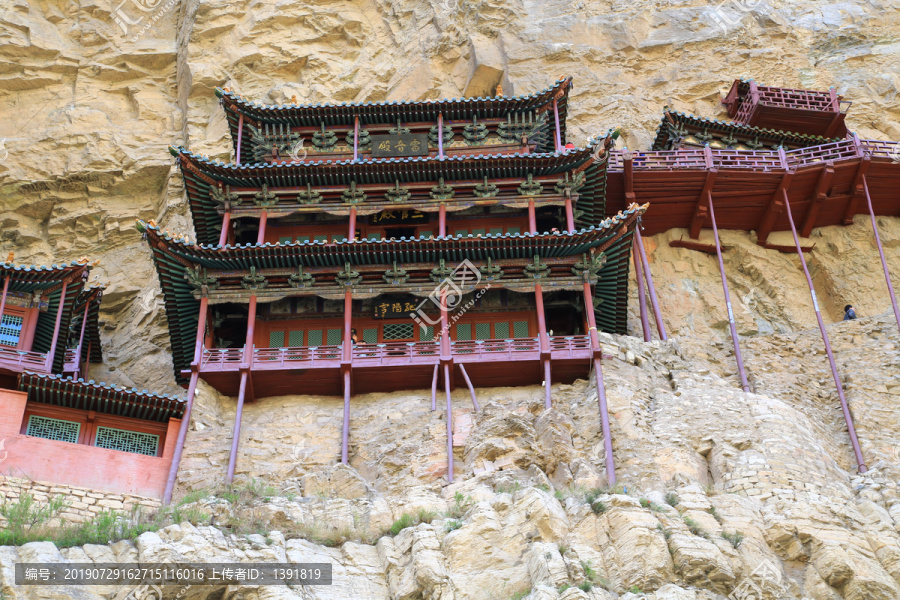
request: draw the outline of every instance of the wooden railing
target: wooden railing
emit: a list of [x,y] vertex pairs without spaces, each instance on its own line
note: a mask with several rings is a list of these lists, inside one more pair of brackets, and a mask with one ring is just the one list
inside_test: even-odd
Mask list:
[[79,350],[77,349],[66,349],[65,354],[63,372],[66,373],[77,373],[80,368],[79,361],[80,363]]
[[760,86],[758,90],[759,94],[759,103],[780,107],[829,112],[837,112],[834,99],[829,92],[824,92]]
[[[435,364],[440,358],[440,345],[436,341],[420,342],[392,342],[377,344],[356,344],[352,349],[353,364],[360,366],[414,364]],[[272,370],[296,368],[334,368],[340,366],[342,355],[342,346],[321,346],[317,347],[271,348],[256,348],[253,353],[252,368],[256,370]],[[540,350],[538,338],[520,338],[522,339],[451,341],[451,354],[463,362],[486,361],[511,361],[537,358]],[[201,371],[237,371],[243,366],[244,348],[205,349],[201,361]],[[587,336],[555,336],[550,338],[550,349],[552,358],[588,358],[590,354],[590,342]]]
[[858,158],[859,154],[858,148],[853,140],[842,140],[842,141],[788,151],[785,153],[787,160],[789,166],[794,169],[828,161],[833,161]]
[[46,366],[47,354],[27,351],[20,351],[10,348],[0,347],[0,368],[8,369],[17,372],[21,372],[25,370],[43,373],[48,373]]

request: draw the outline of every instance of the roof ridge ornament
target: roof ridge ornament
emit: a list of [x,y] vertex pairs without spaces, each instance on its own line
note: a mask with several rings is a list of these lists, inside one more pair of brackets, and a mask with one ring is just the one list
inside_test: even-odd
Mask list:
[[387,270],[383,276],[385,282],[392,285],[399,285],[407,282],[410,276],[406,270],[398,266],[396,259],[393,263],[392,269]]
[[526,278],[533,279],[543,279],[548,277],[550,273],[550,268],[546,263],[542,262],[539,255],[535,254],[532,262],[524,267],[524,274]]
[[431,187],[430,197],[435,200],[447,200],[452,199],[455,193],[453,189],[450,185],[446,184],[444,178],[440,176],[438,186]]
[[485,175],[483,182],[476,185],[473,192],[474,195],[479,198],[486,198],[497,197],[499,189],[495,184],[489,182],[488,177]]
[[523,196],[539,196],[543,191],[543,185],[539,182],[534,181],[533,174],[529,172],[526,179],[518,188],[519,194]]
[[238,206],[241,204],[242,200],[236,192],[231,192],[230,185],[226,185],[223,192],[221,181],[218,185],[209,189],[209,195],[212,200],[215,201],[220,208],[224,208]]
[[396,203],[409,202],[412,193],[406,188],[401,188],[399,184],[399,180],[395,180],[395,187],[387,190],[385,194],[385,197],[388,201]]
[[567,171],[557,182],[554,188],[559,195],[570,196],[576,193],[584,186],[585,180],[585,175],[583,170],[570,177],[570,173]]
[[607,256],[603,251],[598,254],[586,254],[582,255],[582,259],[575,263],[572,269],[572,273],[577,276],[581,276],[584,283],[595,284],[599,279],[599,272],[607,264]]
[[312,189],[311,184],[307,184],[305,192],[302,190],[298,192],[297,199],[298,203],[302,205],[308,205],[319,204],[323,198],[319,192]]
[[359,204],[365,202],[367,195],[361,190],[357,188],[357,184],[354,179],[350,184],[350,188],[343,191],[341,197],[343,202],[347,204]]
[[289,285],[293,288],[298,289],[304,289],[311,288],[315,282],[315,278],[311,274],[303,272],[303,265],[298,265],[297,272],[291,275],[288,280]]
[[336,274],[335,281],[340,285],[347,287],[352,287],[360,283],[362,280],[360,273],[352,269],[350,262],[345,262],[344,269]]
[[219,281],[214,277],[209,276],[206,268],[197,265],[196,268],[186,267],[184,273],[184,277],[195,291],[208,292],[208,290],[214,290],[219,288]]
[[263,183],[259,192],[254,195],[254,204],[261,207],[266,207],[276,205],[278,202],[278,196],[272,191],[270,194],[267,183]]
[[326,130],[324,120],[320,124],[320,130],[313,134],[312,139],[312,143],[315,148],[321,151],[331,151],[336,145],[338,140],[336,134],[332,131]]
[[494,265],[491,257],[487,257],[487,264],[479,269],[482,279],[488,281],[495,281],[499,280],[503,277],[504,273],[499,265]]
[[257,270],[255,266],[251,266],[249,274],[243,277],[241,284],[244,289],[253,290],[265,289],[268,284],[267,278],[262,275],[257,273]]

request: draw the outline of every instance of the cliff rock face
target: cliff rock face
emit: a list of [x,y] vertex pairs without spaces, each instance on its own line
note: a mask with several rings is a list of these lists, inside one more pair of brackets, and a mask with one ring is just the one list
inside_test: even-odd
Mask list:
[[[272,533],[245,537],[185,524],[116,545],[59,551],[47,542],[0,550],[0,589],[10,598],[39,597],[37,592],[10,586],[14,560],[151,560],[172,554],[189,560],[316,560],[335,562],[335,587],[241,589],[244,598],[553,599],[703,600],[733,598],[893,599],[900,597],[900,421],[900,344],[867,218],[858,216],[854,225],[813,231],[809,263],[826,321],[839,322],[844,304],[853,303],[863,320],[832,325],[836,357],[870,473],[859,476],[797,257],[757,247],[748,232],[722,232],[726,262],[752,393],[741,393],[726,328],[727,318],[714,257],[667,245],[686,233],[675,230],[645,240],[671,343],[605,336],[603,347],[617,358],[604,363],[619,488],[606,488],[595,388],[584,381],[553,388],[554,408],[545,412],[540,389],[478,389],[483,411],[472,413],[466,393],[453,394],[457,483],[446,485],[445,417],[429,411],[428,391],[354,397],[350,467],[338,467],[341,401],[298,396],[263,400],[245,408],[237,477],[264,479],[285,492],[252,509]],[[212,88],[223,85],[262,103],[429,99],[490,94],[500,84],[505,95],[535,92],[564,74],[576,78],[570,102],[569,140],[580,146],[591,136],[620,125],[629,148],[648,148],[665,105],[702,116],[726,118],[718,99],[735,77],[748,76],[768,85],[825,89],[833,85],[853,104],[846,122],[863,138],[900,140],[900,4],[895,0],[862,3],[570,0],[126,1],[7,0],[0,15],[0,250],[16,252],[16,262],[47,263],[98,257],[95,280],[109,284],[101,307],[105,364],[93,369],[91,378],[163,392],[175,392],[165,317],[148,250],[132,226],[135,218],[152,219],[183,236],[191,231],[181,180],[166,147],[177,144],[222,160],[232,159],[225,121]],[[179,493],[207,486],[225,475],[235,402],[201,386],[179,482]],[[327,548],[289,534],[312,523],[362,539]],[[890,268],[900,278],[900,218],[878,218]],[[393,537],[381,535],[396,519],[423,511],[437,514]],[[115,590],[58,589],[59,597],[109,597]],[[235,590],[194,588],[181,597],[234,597]],[[205,502],[204,507],[223,519],[241,517],[225,502]],[[629,326],[637,333],[641,325],[634,307]]]

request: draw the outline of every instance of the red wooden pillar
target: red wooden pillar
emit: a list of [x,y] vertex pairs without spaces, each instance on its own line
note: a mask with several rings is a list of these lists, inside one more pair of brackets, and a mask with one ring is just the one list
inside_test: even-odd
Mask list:
[[567,231],[571,233],[575,233],[575,227],[573,209],[572,201],[571,196],[567,194],[565,201],[565,213],[567,225]]
[[444,159],[443,142],[443,117],[442,113],[438,113],[438,136],[437,134],[438,141],[438,155],[439,159]]
[[560,123],[558,107],[558,102],[556,98],[554,98],[553,103],[553,108],[555,124],[555,144],[556,152],[560,152],[562,148],[560,127]]
[[241,369],[241,376],[237,406],[236,416],[226,481],[229,486],[232,482],[234,474],[241,427],[242,414],[249,374],[252,367],[254,346],[253,342],[257,307],[257,298],[255,292],[250,296],[248,320],[247,335]]
[[267,222],[267,211],[263,210],[261,213],[260,218],[258,235],[257,244],[264,244],[265,233]]
[[163,504],[170,504],[174,486],[190,421],[192,407],[199,376],[208,307],[208,296],[201,297],[196,338],[194,359],[191,365],[192,374],[188,390],[184,414],[182,418],[164,493]]
[[891,301],[895,318],[900,328],[900,310],[898,310],[898,306],[887,263],[885,257],[877,225],[870,195],[865,175],[862,178],[863,186],[867,201],[868,209],[870,216],[877,246],[879,253]]
[[237,140],[236,159],[236,165],[240,166],[241,162],[241,150],[242,142],[243,124],[244,116],[242,112],[239,117],[238,130]]
[[438,224],[439,228],[438,235],[440,237],[446,237],[446,205],[443,203],[441,203],[439,209],[439,220]]
[[88,378],[88,372],[89,366],[92,347],[91,341],[89,340],[86,354],[83,363],[82,362],[81,377],[82,379],[87,380]]
[[552,386],[550,363],[550,351],[549,336],[547,332],[542,289],[541,283],[535,283],[535,296],[539,335],[539,345],[542,364],[544,375],[545,397],[545,409],[549,409],[552,405],[551,392],[551,384]]
[[635,267],[635,274],[640,315],[642,325],[643,337],[645,342],[651,341],[652,337],[647,311],[643,272],[639,251],[637,247],[637,239],[636,235],[633,239],[632,249],[633,251],[633,260]]
[[349,220],[349,225],[348,240],[355,240],[356,219],[357,217],[356,207],[352,205],[350,209]]
[[51,345],[46,361],[45,368],[48,373],[52,373],[54,358],[58,341],[61,323],[62,315],[64,307],[68,281],[64,281],[62,286],[58,308]]
[[609,485],[614,485],[616,481],[607,402],[603,380],[601,366],[602,350],[599,345],[596,323],[594,313],[591,289],[589,282],[584,282],[583,287],[585,310],[589,327],[589,335],[593,356],[593,361],[595,369],[595,380],[598,393],[598,401],[601,418],[601,427],[604,440],[606,459],[606,472]]
[[2,295],[0,298],[0,318],[1,320],[4,311],[10,282],[10,276],[7,276],[4,280]]
[[474,387],[465,369],[463,364],[460,364],[459,367],[462,374],[469,390],[473,404],[473,407],[476,412],[479,410],[479,407]]
[[230,226],[230,219],[231,217],[230,208],[226,207],[225,212],[223,218],[222,226],[222,230],[219,241],[219,246],[223,246],[227,243]]
[[535,204],[533,199],[529,200],[528,209],[529,229],[531,233],[537,233],[536,216],[535,208]]
[[354,162],[358,160],[358,152],[359,130],[359,118],[357,114],[354,118],[354,131],[353,154],[353,160]]
[[831,370],[852,445],[860,473],[865,473],[867,469],[859,444],[853,421],[844,393],[840,376],[837,369],[830,343],[818,304],[813,282],[809,273],[794,223],[788,197],[785,189],[783,195],[787,213],[798,255],[800,257],[801,265],[807,280],[811,295],[816,316],[825,347]]
[[431,391],[431,411],[436,411],[436,395],[437,387],[439,376],[439,364],[435,364]]

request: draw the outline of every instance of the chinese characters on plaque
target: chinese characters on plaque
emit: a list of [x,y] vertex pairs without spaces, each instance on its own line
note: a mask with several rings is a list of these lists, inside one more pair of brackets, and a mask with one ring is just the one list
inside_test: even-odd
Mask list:
[[429,155],[428,142],[428,134],[421,134],[372,135],[372,158],[393,157],[424,156]]
[[421,211],[407,209],[401,210],[386,210],[371,216],[369,219],[370,224],[376,224],[385,225],[424,222],[428,221],[427,215]]
[[401,300],[387,300],[375,304],[375,318],[383,319],[400,318],[408,318],[409,314],[416,310],[416,305],[412,302]]

